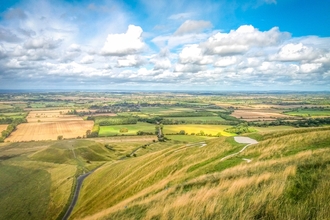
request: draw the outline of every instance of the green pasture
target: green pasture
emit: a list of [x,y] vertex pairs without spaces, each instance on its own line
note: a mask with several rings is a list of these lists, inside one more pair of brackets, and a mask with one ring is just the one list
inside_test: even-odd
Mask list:
[[[155,125],[147,123],[139,122],[137,124],[127,125],[122,125],[104,126],[100,126],[99,136],[105,136],[124,135],[136,135],[138,131],[150,132],[154,133],[155,131]],[[121,133],[120,130],[122,128],[127,128],[128,130],[128,132]]]
[[292,116],[308,117],[321,116],[330,116],[330,109],[326,109],[322,110],[318,109],[299,109],[294,111],[284,112],[284,114]]

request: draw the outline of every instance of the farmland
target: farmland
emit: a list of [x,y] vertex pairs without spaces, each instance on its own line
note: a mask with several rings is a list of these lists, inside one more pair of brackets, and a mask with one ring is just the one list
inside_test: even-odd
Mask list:
[[[155,130],[155,125],[154,125],[147,123],[136,123],[138,124],[128,125],[120,125],[106,126],[102,126],[100,127],[99,136],[105,136],[124,135],[136,135],[138,131],[142,131],[147,132],[154,134]],[[121,130],[123,128],[127,128],[128,131],[126,132],[120,132],[120,128]]]
[[[313,94],[261,94],[257,93],[245,94],[147,92],[94,92],[60,92],[56,93],[40,93],[4,95],[0,97],[0,127],[3,141],[0,145],[0,179],[6,181],[0,181],[0,219],[61,219],[70,203],[79,175],[94,170],[84,181],[77,202],[69,219],[193,219],[197,217],[201,219],[329,219],[330,215],[328,208],[330,186],[328,182],[330,130],[329,94],[317,93]],[[237,143],[233,137],[239,135],[260,141],[242,150],[247,144]],[[308,212],[308,207],[315,207],[313,213]]]
[[63,138],[77,138],[78,136],[82,137],[85,135],[86,131],[92,129],[94,123],[90,121],[64,121],[62,122],[52,122],[30,123],[26,123],[18,125],[17,130],[10,135],[5,141],[13,142],[28,141],[35,140],[33,141],[42,140],[56,140],[59,136],[63,136]]
[[278,118],[284,118],[289,117],[285,115],[280,113],[280,111],[272,110],[273,109],[264,110],[246,109],[235,110],[231,115],[237,118],[243,119],[243,120],[247,121],[266,120],[275,120]]
[[330,109],[321,109],[314,108],[310,109],[299,109],[292,111],[288,111],[284,113],[287,115],[293,116],[306,117],[321,117],[330,116]]
[[74,115],[66,115],[67,110],[49,110],[45,111],[30,111],[29,115],[27,117],[28,122],[50,122],[69,121],[82,121],[83,119]]

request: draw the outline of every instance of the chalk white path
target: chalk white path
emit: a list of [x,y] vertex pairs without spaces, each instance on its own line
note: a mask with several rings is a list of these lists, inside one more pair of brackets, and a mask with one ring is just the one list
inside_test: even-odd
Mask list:
[[[242,143],[247,144],[247,145],[243,147],[240,151],[226,156],[221,159],[221,161],[222,161],[237,155],[245,150],[248,146],[258,143],[259,142],[251,138],[247,137],[241,137],[237,136],[233,138],[235,139],[234,140],[238,143]],[[244,159],[242,160],[246,160],[248,163],[252,161],[249,159]]]

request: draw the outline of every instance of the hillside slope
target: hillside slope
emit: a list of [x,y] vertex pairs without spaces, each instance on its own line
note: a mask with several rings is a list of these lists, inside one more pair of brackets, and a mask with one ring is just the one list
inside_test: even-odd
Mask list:
[[223,137],[206,141],[206,145],[202,143],[194,144],[185,144],[178,142],[168,142],[150,153],[123,161],[107,163],[96,171],[85,180],[78,203],[70,219],[82,218],[91,219],[330,219],[330,212],[328,206],[330,200],[330,128],[324,128],[320,129],[304,129],[292,132],[281,132],[258,135],[259,143],[250,146],[242,153],[226,160],[220,160],[227,155],[240,150],[244,145],[235,143],[232,137]]

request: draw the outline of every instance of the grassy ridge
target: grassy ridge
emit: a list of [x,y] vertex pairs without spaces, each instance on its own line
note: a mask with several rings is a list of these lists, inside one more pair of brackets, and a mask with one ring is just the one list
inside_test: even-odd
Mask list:
[[[101,144],[92,141],[78,140],[65,140],[63,141],[52,141],[21,143],[2,144],[0,148],[0,211],[0,219],[56,219],[66,206],[71,192],[75,177],[84,171],[90,170],[116,157],[114,153],[106,148]],[[121,156],[124,152],[118,154]]]
[[[330,184],[328,180],[330,176],[330,128],[326,129],[307,129],[303,132],[276,133],[276,137],[269,138],[265,135],[265,140],[248,148],[241,154],[228,160],[221,161],[221,156],[231,154],[242,147],[233,143],[232,139],[223,137],[206,141],[207,146],[179,144],[178,142],[167,143],[160,149],[146,155],[114,164],[107,164],[86,179],[82,195],[72,218],[80,218],[90,215],[98,219],[329,219],[330,213],[328,206],[330,195]],[[243,160],[245,158],[251,159],[250,164]]]

